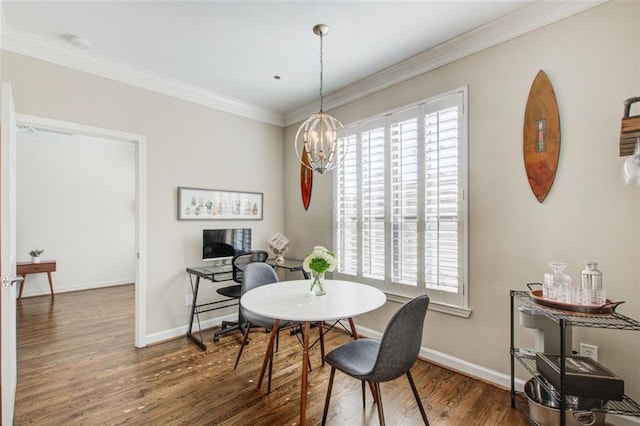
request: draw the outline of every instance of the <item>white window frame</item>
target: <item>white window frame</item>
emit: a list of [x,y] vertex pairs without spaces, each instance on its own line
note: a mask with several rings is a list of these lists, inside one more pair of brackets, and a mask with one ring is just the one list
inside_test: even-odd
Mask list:
[[[363,222],[361,200],[362,190],[360,186],[362,167],[360,155],[357,156],[358,206],[357,212],[358,236],[357,271],[355,275],[334,272],[334,278],[361,282],[377,287],[387,294],[388,299],[402,302],[421,294],[427,294],[431,297],[430,309],[463,317],[469,317],[471,313],[469,305],[468,255],[468,87],[464,86],[410,105],[380,114],[362,121],[345,126],[352,138],[355,134],[356,143],[349,146],[350,156],[360,148],[362,130],[371,128],[367,124],[385,120],[385,147],[386,151],[385,170],[386,223],[385,228],[385,276],[383,280],[368,278],[363,275],[361,250],[363,239],[362,228]],[[459,242],[462,246],[459,251],[459,285],[458,292],[454,293],[427,288],[424,281],[424,265],[418,262],[419,277],[417,285],[402,285],[391,282],[391,235],[390,168],[390,157],[388,148],[390,127],[386,117],[396,117],[411,109],[420,108],[418,130],[420,141],[419,147],[424,147],[424,113],[440,110],[446,105],[450,105],[453,101],[458,104],[459,159],[462,163],[459,169],[459,214],[461,218],[458,223]],[[335,247],[338,241],[338,227],[336,215],[338,208],[338,172],[334,171],[333,237]],[[419,195],[418,199],[421,205],[418,210],[423,219],[419,221],[418,229],[420,234],[419,253],[424,253],[424,195]],[[418,170],[418,179],[424,180],[424,166]],[[424,164],[424,154],[419,151],[417,160]]]

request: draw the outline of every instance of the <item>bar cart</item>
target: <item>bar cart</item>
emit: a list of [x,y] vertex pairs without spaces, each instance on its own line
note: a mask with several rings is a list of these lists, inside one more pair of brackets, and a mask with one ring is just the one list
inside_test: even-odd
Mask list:
[[[640,331],[640,322],[612,311],[607,313],[580,313],[555,309],[535,303],[532,298],[530,292],[524,291],[510,290],[510,344],[511,380],[511,406],[515,408],[516,393],[515,388],[515,359],[519,361],[529,373],[536,377],[549,392],[557,392],[559,396],[559,406],[560,422],[562,426],[566,425],[566,411],[567,405],[565,389],[566,370],[565,365],[566,351],[565,332],[568,326],[575,326],[627,330]],[[537,370],[535,355],[514,346],[515,316],[516,303],[526,306],[547,317],[558,325],[560,333],[560,384],[559,389],[554,389],[548,382],[541,378]],[[608,413],[635,416],[640,417],[640,405],[624,394],[622,401],[609,401],[596,411],[604,411]]]

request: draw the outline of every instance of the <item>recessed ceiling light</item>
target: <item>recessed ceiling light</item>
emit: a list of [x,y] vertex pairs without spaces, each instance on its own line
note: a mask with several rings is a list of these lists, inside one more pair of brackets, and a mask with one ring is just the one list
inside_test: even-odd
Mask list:
[[70,35],[68,39],[69,43],[70,43],[76,47],[84,49],[91,47],[92,43],[90,39],[88,37],[81,35]]

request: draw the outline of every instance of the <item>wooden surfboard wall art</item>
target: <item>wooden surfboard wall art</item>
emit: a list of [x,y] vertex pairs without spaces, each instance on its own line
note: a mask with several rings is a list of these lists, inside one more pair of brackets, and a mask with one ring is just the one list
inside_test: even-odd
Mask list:
[[300,179],[302,202],[305,210],[308,210],[309,205],[311,196],[313,179],[313,172],[310,167],[310,164],[308,159],[306,147],[304,147],[302,154],[302,160],[304,164],[301,164],[300,175]]
[[542,203],[549,192],[553,184],[558,165],[561,139],[559,113],[553,88],[549,79],[543,70],[539,70],[530,89],[528,100],[526,105],[523,130],[523,151],[525,167],[530,186],[538,201]]

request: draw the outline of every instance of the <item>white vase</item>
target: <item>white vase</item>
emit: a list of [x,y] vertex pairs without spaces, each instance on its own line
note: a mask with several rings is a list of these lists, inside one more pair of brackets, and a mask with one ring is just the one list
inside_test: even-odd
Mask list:
[[34,263],[40,263],[41,259],[40,256],[34,256],[31,258],[31,262]]

